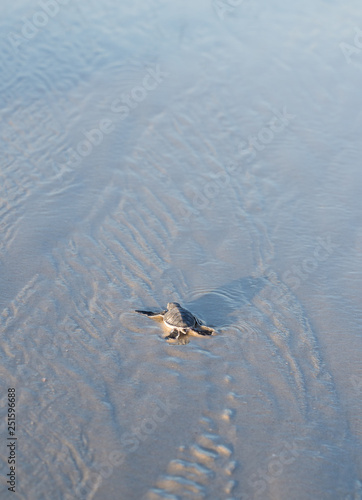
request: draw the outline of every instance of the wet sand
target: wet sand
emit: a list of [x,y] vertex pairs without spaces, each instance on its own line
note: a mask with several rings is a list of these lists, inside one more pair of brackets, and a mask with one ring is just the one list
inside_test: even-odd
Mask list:
[[[2,407],[1,436],[7,442],[7,387],[16,387],[16,494],[7,491],[6,475],[9,471],[5,444],[1,452],[1,498],[39,499],[96,499],[355,500],[362,499],[361,351],[361,303],[362,273],[360,100],[362,65],[362,25],[358,24],[360,5],[354,0],[341,5],[319,1],[287,6],[279,0],[268,2],[168,2],[154,0],[123,6],[113,1],[57,4],[48,13],[37,3],[18,0],[1,9],[2,38],[0,44],[3,160],[0,172],[0,306]],[[162,310],[169,301],[178,301],[220,333],[211,337],[192,337],[187,345],[175,346],[165,341],[162,325],[134,313],[135,309]]]

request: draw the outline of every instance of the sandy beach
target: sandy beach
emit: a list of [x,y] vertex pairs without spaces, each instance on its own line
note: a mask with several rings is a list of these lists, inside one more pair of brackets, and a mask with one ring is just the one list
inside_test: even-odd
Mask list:
[[[306,1],[290,5],[280,0],[118,1],[15,0],[0,7],[1,38],[0,45],[1,88],[0,253],[1,499],[50,500],[362,500],[362,208],[361,133],[362,21],[359,2]],[[191,336],[183,346],[167,340],[163,324],[133,312],[137,309],[161,311],[172,301],[178,302],[219,333],[211,337]]]

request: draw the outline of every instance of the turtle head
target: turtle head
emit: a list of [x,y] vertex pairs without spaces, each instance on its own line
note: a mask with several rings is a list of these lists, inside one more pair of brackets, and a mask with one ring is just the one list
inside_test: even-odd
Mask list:
[[167,309],[169,310],[175,307],[181,307],[179,303],[175,302],[172,302],[167,304]]

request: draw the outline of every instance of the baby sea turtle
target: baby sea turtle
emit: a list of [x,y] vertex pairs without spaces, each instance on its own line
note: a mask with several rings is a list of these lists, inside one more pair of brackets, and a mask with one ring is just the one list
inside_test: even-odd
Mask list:
[[164,338],[168,339],[179,339],[180,334],[185,334],[192,332],[198,335],[213,335],[217,332],[210,327],[204,326],[200,320],[189,311],[176,302],[167,303],[167,309],[160,312],[156,312],[137,310],[135,312],[146,315],[153,318],[162,318],[164,323],[171,331],[169,335]]

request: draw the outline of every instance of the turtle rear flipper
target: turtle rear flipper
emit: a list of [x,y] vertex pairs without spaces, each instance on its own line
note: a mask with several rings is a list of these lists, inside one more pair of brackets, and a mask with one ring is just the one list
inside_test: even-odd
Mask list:
[[162,318],[166,311],[158,312],[147,311],[139,310],[135,310],[135,312],[145,315],[149,317],[153,317],[155,318],[157,317]]
[[[171,331],[169,335],[164,338],[167,340],[174,340],[177,342],[173,342],[172,345],[185,345],[189,343],[190,339],[188,335],[186,335],[186,332],[182,332],[179,330],[175,329]],[[180,334],[183,333],[183,335]]]
[[171,331],[169,335],[165,337],[166,340],[173,339],[178,339],[180,335],[180,331],[176,329],[175,329]]
[[175,345],[185,345],[189,343],[190,342],[190,338],[189,335],[183,335],[178,338],[174,344]]

